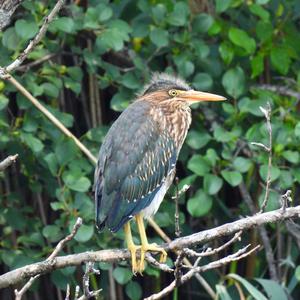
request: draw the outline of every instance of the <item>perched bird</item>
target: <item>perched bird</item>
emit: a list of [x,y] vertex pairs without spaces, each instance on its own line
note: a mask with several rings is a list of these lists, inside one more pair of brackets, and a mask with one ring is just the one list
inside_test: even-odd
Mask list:
[[[218,101],[227,100],[223,97],[213,94],[195,91],[182,79],[163,73],[154,73],[150,82],[143,90],[137,98],[119,117],[110,128],[100,149],[98,162],[95,172],[95,182],[96,226],[101,231],[105,226],[113,232],[117,231],[124,225],[125,238],[131,255],[132,269],[134,273],[143,271],[146,251],[160,252],[160,262],[166,262],[167,254],[164,249],[155,244],[149,244],[147,238],[143,221],[156,213],[163,199],[173,180],[175,173],[175,166],[180,150],[185,139],[191,122],[191,111],[189,106],[193,103],[204,101]],[[141,246],[135,245],[132,238],[130,222],[133,217],[136,221],[140,236]],[[136,256],[138,249],[140,253],[140,259],[138,263]]]

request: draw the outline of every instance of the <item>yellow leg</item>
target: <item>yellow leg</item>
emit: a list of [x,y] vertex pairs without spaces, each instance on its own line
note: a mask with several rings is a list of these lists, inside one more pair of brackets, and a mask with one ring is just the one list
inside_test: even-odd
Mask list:
[[160,262],[163,263],[166,261],[167,257],[167,252],[156,244],[155,243],[151,244],[149,244],[147,238],[143,221],[143,217],[142,214],[138,214],[135,216],[140,236],[141,242],[141,254],[140,259],[139,272],[142,273],[145,267],[144,261],[145,259],[145,253],[148,251],[159,252],[160,254]]
[[128,249],[129,250],[131,254],[132,271],[135,275],[138,271],[139,273],[139,268],[137,264],[136,254],[137,250],[141,248],[140,246],[136,246],[133,241],[132,236],[130,225],[130,222],[128,222],[124,225],[124,229],[125,237]]

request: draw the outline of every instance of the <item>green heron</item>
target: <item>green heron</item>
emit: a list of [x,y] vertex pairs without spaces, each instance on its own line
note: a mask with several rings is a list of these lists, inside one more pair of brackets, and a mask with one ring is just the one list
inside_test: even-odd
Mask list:
[[[175,164],[191,123],[191,111],[189,106],[193,103],[204,101],[218,101],[227,100],[223,97],[213,94],[195,91],[182,79],[163,73],[155,73],[150,82],[136,99],[119,117],[110,128],[100,149],[98,162],[95,173],[96,226],[100,230],[106,227],[112,232],[116,232],[123,226],[128,249],[131,253],[132,269],[134,273],[143,271],[146,251],[160,252],[160,262],[166,262],[167,254],[164,249],[155,244],[149,244],[147,238],[143,221],[156,213],[165,195],[173,180],[175,173]],[[135,218],[140,236],[141,246],[135,245],[132,238],[130,223],[131,218]],[[140,261],[136,260],[136,253],[139,249],[140,253]]]

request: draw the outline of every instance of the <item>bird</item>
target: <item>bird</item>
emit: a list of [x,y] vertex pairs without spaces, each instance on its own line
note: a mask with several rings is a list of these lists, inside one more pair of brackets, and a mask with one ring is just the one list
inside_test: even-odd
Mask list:
[[[149,244],[144,225],[144,219],[151,217],[156,213],[162,201],[174,178],[176,162],[192,120],[190,105],[197,102],[208,101],[222,101],[227,99],[222,96],[194,90],[190,86],[186,81],[177,76],[165,73],[153,73],[150,81],[141,91],[136,98],[120,115],[108,131],[100,148],[94,179],[95,205],[95,221],[97,229],[101,232],[105,227],[114,233],[123,227],[128,250],[130,250],[132,270],[134,274],[143,272],[145,267],[145,255],[148,251],[160,254],[160,262],[164,263],[168,257],[165,250],[156,244]],[[141,245],[134,245],[130,223],[134,218],[139,232]],[[139,261],[136,259],[139,251]]]

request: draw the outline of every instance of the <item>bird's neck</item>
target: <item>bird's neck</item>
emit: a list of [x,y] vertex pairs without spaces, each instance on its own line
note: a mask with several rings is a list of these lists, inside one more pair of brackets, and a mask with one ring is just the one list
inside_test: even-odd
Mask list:
[[189,106],[185,103],[175,102],[177,103],[167,104],[166,105],[162,104],[153,108],[157,112],[153,112],[152,116],[154,117],[154,120],[161,124],[161,129],[166,131],[174,141],[177,147],[179,152],[186,137],[189,128],[191,123],[191,111]]

